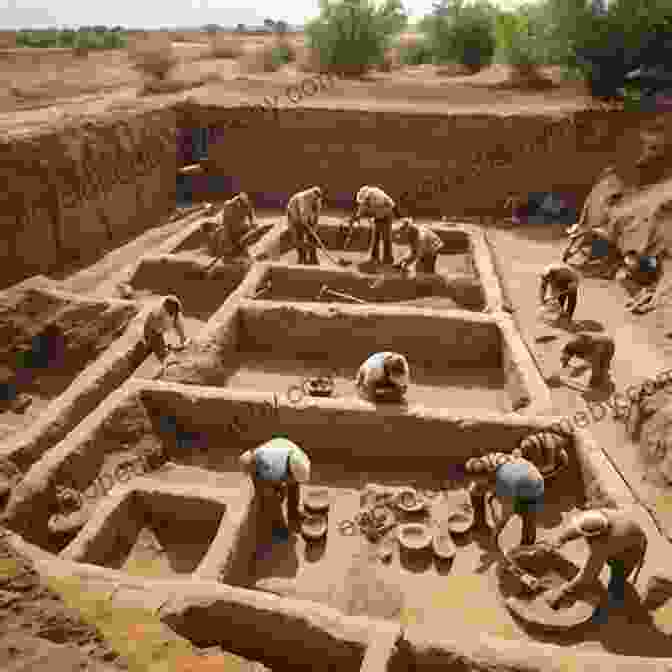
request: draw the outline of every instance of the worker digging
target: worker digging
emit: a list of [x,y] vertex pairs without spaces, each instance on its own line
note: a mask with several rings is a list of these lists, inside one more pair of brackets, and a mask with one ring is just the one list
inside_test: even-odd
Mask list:
[[[542,306],[549,302],[558,302],[562,310],[562,316],[571,322],[576,308],[578,297],[578,289],[580,282],[580,276],[578,272],[564,263],[555,263],[546,267],[542,273],[539,294],[539,300]],[[552,294],[547,298],[549,287]]]
[[146,319],[144,327],[144,335],[145,341],[150,351],[154,353],[161,363],[165,366],[170,350],[164,335],[171,330],[175,331],[180,339],[179,349],[185,348],[189,341],[186,335],[183,319],[183,309],[180,300],[175,296],[167,296],[158,306],[151,310]]
[[402,271],[407,271],[410,266],[415,263],[417,272],[436,274],[436,262],[440,251],[444,248],[444,244],[440,237],[427,226],[414,223],[412,218],[405,218],[396,234],[409,246],[409,253],[394,265]]
[[322,188],[315,186],[294,194],[289,200],[286,211],[288,226],[293,238],[293,244],[297,251],[299,264],[308,265],[320,265],[317,256],[317,245],[312,233],[317,230],[323,202]]
[[560,360],[562,368],[566,368],[573,358],[579,358],[591,364],[591,377],[589,383],[591,387],[600,388],[609,384],[611,364],[615,353],[615,344],[613,338],[605,334],[579,333],[563,347]]
[[373,219],[374,225],[370,253],[370,262],[375,263],[380,263],[380,249],[381,243],[383,248],[382,264],[392,266],[394,262],[392,247],[392,228],[394,219],[401,219],[400,212],[394,200],[379,187],[366,185],[360,188],[356,195],[355,202],[355,210],[349,221],[350,231],[347,236],[351,237],[355,226],[363,218]]

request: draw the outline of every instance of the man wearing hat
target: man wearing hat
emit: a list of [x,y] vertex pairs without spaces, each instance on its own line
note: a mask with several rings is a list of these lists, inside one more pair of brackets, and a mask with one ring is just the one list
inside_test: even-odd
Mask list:
[[[557,608],[560,602],[581,584],[589,585],[598,579],[606,563],[610,568],[611,574],[608,588],[610,605],[622,607],[625,596],[625,587],[628,579],[636,567],[635,583],[643,564],[648,544],[646,533],[631,512],[619,509],[598,508],[580,512],[557,537],[551,541],[551,548],[558,549],[568,542],[584,537],[590,549],[590,555],[586,564],[573,579],[559,588],[546,592],[545,599],[551,607]],[[601,620],[604,615],[604,607],[596,612],[596,620]]]
[[242,470],[250,476],[255,487],[255,494],[259,496],[262,513],[271,517],[276,516],[278,506],[287,495],[287,519],[290,526],[298,524],[300,520],[299,506],[300,502],[300,484],[310,481],[311,464],[310,460],[300,447],[284,437],[275,437],[253,450],[249,450],[242,454],[239,459]]
[[546,297],[549,286],[551,290],[551,298],[558,300],[565,316],[571,321],[577,304],[578,294],[578,288],[580,281],[580,274],[565,263],[556,263],[548,266],[542,271],[539,298],[542,305],[548,301]]
[[484,496],[487,491],[494,487],[496,495],[502,506],[502,514],[493,531],[493,538],[496,543],[500,534],[513,515],[519,515],[523,523],[521,545],[533,545],[536,541],[536,515],[543,507],[544,480],[542,475],[534,464],[523,458],[520,449],[515,449],[512,454],[492,453],[483,457],[469,459],[465,465],[465,470],[472,480],[471,490],[473,494]]

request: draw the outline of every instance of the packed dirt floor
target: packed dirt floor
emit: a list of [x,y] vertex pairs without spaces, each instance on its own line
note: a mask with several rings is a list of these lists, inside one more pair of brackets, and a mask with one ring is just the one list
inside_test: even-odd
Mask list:
[[[645,315],[634,315],[624,308],[629,295],[618,281],[583,277],[575,317],[577,328],[589,331],[603,331],[615,338],[616,352],[612,365],[613,393],[624,394],[630,386],[639,384],[672,367],[672,296],[668,295],[659,308]],[[538,296],[540,274],[545,266],[560,259],[566,243],[563,227],[522,225],[514,229],[491,229],[488,234],[499,260],[499,267],[512,302],[516,309],[515,318],[529,347],[533,350],[544,374],[548,376],[558,372],[560,351],[572,335],[540,319]],[[587,403],[598,404],[608,401],[608,397],[585,394],[567,387],[551,388],[555,413],[571,420],[577,412],[586,411],[590,420],[589,430],[620,473],[645,506],[649,507],[667,536],[672,538],[672,508],[670,504],[670,490],[659,487],[647,476],[647,465],[640,459],[641,449],[628,440],[623,422],[617,422],[611,416],[611,412],[590,414]],[[589,371],[583,371],[575,380],[584,384],[588,381]],[[554,340],[545,340],[545,336],[557,336]],[[577,422],[586,424],[582,415]]]

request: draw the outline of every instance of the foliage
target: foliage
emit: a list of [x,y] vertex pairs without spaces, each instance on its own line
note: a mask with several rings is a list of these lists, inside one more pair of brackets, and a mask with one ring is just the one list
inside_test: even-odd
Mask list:
[[496,45],[493,22],[494,10],[488,2],[478,2],[467,5],[463,0],[443,0],[434,6],[433,14],[423,18],[420,24],[420,29],[426,36],[435,64],[453,63],[457,62],[475,71],[492,63]]
[[495,30],[498,58],[512,67],[520,69],[533,69],[544,63],[545,58],[544,49],[545,43],[543,25],[529,8],[524,6],[513,12],[502,12],[496,20]]
[[320,0],[320,17],[308,23],[305,30],[308,49],[318,53],[320,62],[325,70],[346,77],[361,76],[374,67],[384,64],[386,51],[390,48],[392,39],[406,27],[408,18],[399,0],[384,0],[383,4],[376,6],[372,0]]
[[71,29],[57,30],[23,30],[17,32],[17,47],[44,48],[59,48],[100,49],[120,49],[126,47],[126,39],[120,31],[107,29],[101,26],[96,26],[89,29],[75,31]]
[[419,36],[415,36],[405,40],[397,45],[397,49],[401,63],[408,66],[415,66],[432,63],[433,59],[433,55],[429,41],[425,37]]

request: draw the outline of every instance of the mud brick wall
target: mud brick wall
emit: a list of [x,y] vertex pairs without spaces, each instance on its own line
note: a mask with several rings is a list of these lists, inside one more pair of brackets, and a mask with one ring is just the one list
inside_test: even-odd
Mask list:
[[93,260],[105,250],[158,223],[163,215],[173,210],[175,203],[176,148],[175,137],[176,116],[172,110],[151,110],[135,115],[110,115],[82,125],[73,125],[36,134],[15,135],[0,141],[0,287],[34,274],[45,273],[74,259],[84,261]]
[[180,128],[214,127],[217,141],[209,146],[207,166],[233,193],[244,189],[254,196],[257,205],[283,206],[291,193],[317,183],[328,188],[328,206],[350,207],[357,189],[364,184],[380,184],[397,200],[406,192],[407,207],[415,214],[459,216],[501,215],[508,194],[552,190],[567,195],[576,207],[581,205],[600,172],[613,161],[638,155],[638,126],[651,115],[613,111],[583,111],[572,114],[503,116],[481,114],[435,115],[291,108],[280,110],[277,121],[262,115],[248,119],[246,128],[234,124],[246,110],[226,110],[209,107],[186,106],[179,109]]

